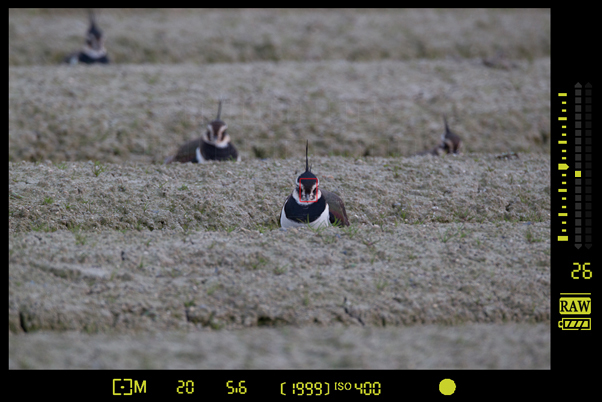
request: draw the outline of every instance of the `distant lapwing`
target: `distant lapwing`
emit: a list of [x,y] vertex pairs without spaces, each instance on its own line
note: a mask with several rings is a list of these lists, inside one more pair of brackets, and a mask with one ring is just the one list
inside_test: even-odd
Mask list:
[[164,163],[179,162],[184,163],[188,162],[197,163],[202,163],[209,160],[228,161],[240,161],[240,157],[235,147],[231,144],[231,140],[227,132],[227,124],[220,119],[222,105],[222,101],[220,100],[218,108],[217,118],[208,124],[208,128],[201,138],[187,142],[180,147],[175,155],[168,157]]
[[82,50],[71,54],[64,59],[65,62],[69,64],[75,64],[82,63],[87,64],[100,63],[105,64],[109,63],[107,52],[104,45],[105,39],[102,31],[98,27],[96,23],[93,11],[89,11],[89,16],[90,26],[87,32],[86,38],[86,42]]
[[442,136],[441,148],[442,148],[444,152],[448,153],[459,154],[462,144],[460,137],[449,129],[447,121],[444,115],[445,132]]
[[441,137],[441,142],[432,149],[418,153],[417,155],[433,155],[437,156],[448,153],[459,154],[462,146],[462,142],[460,137],[449,129],[447,121],[445,115],[444,118],[445,131]]
[[319,180],[310,170],[308,162],[308,142],[306,145],[306,171],[299,176],[296,180],[296,187],[288,197],[282,209],[280,217],[280,223],[282,228],[296,227],[300,227],[308,224],[312,227],[328,226],[337,222],[341,225],[349,226],[349,222],[347,216],[343,200],[336,194],[319,188]]

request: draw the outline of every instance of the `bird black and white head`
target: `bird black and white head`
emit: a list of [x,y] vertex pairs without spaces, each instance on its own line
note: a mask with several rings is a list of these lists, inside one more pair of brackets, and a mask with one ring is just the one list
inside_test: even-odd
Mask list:
[[209,144],[213,145],[218,148],[223,148],[227,147],[229,142],[230,142],[230,138],[227,132],[227,124],[220,119],[222,107],[222,100],[219,100],[218,113],[216,119],[212,121],[208,124],[207,130],[203,136],[203,141]]
[[104,36],[102,30],[97,26],[93,10],[89,10],[89,17],[90,25],[86,37],[86,44],[89,49],[96,52],[102,52],[104,49]]
[[320,198],[319,179],[311,171],[308,162],[308,140],[306,146],[306,171],[297,177],[296,182],[296,189],[293,193],[293,196],[298,203],[307,203],[316,202]]

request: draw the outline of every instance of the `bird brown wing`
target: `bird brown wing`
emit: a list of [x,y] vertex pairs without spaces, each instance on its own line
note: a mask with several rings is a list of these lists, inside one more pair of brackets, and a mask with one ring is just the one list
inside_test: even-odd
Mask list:
[[183,163],[196,161],[196,149],[200,146],[201,138],[192,140],[182,145],[175,154],[165,159],[165,163],[179,162]]
[[321,189],[322,195],[325,199],[329,207],[330,217],[330,222],[333,223],[335,222],[335,218],[339,220],[343,226],[349,226],[349,222],[347,216],[343,200],[335,193],[327,191]]

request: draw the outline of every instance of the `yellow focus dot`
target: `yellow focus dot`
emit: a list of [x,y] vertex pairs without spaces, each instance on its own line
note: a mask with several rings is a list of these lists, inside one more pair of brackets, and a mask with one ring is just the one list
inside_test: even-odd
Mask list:
[[455,382],[453,380],[449,379],[445,379],[440,382],[439,387],[440,392],[444,395],[451,395],[455,392],[456,386]]

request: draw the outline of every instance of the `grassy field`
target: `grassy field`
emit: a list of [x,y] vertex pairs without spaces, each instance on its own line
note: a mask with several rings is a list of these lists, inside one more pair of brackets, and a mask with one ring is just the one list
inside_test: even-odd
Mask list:
[[[85,10],[9,10],[9,368],[550,368],[550,320],[550,10],[97,10],[97,21],[107,35],[107,48],[114,63],[107,66],[59,66],[63,56],[81,46],[87,26]],[[341,193],[352,225],[347,228],[280,230],[278,214],[304,164],[305,140],[310,142],[310,162],[323,187]],[[239,163],[165,165],[161,162],[183,142],[198,137],[216,114],[218,99],[225,99],[222,117],[243,160]],[[443,132],[443,114],[464,141],[463,155],[437,158],[411,155],[434,146]]]

